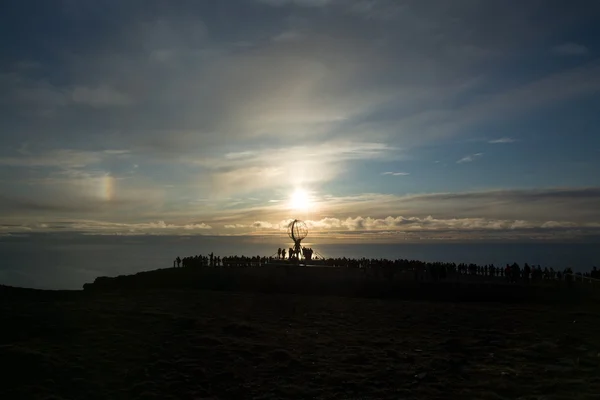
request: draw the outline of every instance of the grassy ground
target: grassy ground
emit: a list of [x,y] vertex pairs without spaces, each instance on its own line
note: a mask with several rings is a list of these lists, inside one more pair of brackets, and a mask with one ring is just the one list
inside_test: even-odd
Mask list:
[[0,399],[145,399],[260,398],[265,399],[298,398],[372,399],[433,398],[498,399],[590,399],[600,392],[600,317],[599,308],[429,302],[196,291],[181,290],[128,294],[78,293],[66,294],[20,291],[0,297]]

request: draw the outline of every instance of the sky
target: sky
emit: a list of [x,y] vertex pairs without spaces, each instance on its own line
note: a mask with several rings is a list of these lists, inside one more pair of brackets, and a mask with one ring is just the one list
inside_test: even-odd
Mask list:
[[342,240],[386,241],[435,240],[598,240],[600,236],[600,38],[600,3],[595,1],[526,0],[497,2],[470,0],[281,0],[175,1],[7,0],[0,5],[0,236],[69,232],[104,235],[282,235],[290,219],[305,219],[312,236]]

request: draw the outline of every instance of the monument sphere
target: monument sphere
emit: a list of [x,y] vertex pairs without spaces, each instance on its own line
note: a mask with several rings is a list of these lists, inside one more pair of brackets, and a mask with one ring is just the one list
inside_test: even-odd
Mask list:
[[294,220],[289,224],[288,229],[288,235],[294,242],[298,242],[304,239],[308,234],[308,229],[306,223],[300,220]]

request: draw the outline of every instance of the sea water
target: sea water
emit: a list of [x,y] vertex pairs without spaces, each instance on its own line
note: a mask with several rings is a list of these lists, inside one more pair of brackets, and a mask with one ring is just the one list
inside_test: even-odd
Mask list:
[[[173,266],[173,261],[177,256],[204,255],[211,253],[222,256],[240,255],[253,256],[267,256],[276,254],[278,247],[289,247],[289,240],[281,238],[280,243],[272,238],[264,239],[237,237],[212,237],[206,236],[188,237],[166,236],[86,236],[35,235],[31,236],[0,238],[0,284],[45,289],[81,289],[84,283],[91,282],[98,276],[114,276]],[[534,264],[559,269],[570,267],[577,271],[589,271],[593,265],[600,266],[600,245],[592,243],[422,243],[383,244],[363,243],[354,244],[333,243],[310,243],[316,253],[328,257],[408,259],[431,261],[504,265],[513,262]]]

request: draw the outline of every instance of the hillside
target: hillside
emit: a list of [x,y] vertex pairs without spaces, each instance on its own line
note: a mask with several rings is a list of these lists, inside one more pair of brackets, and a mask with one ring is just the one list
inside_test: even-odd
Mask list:
[[4,372],[0,398],[59,399],[156,399],[247,398],[396,399],[400,398],[557,399],[587,398],[600,392],[600,315],[596,308],[534,304],[518,304],[406,301],[323,296],[154,289],[132,291],[54,292],[0,289],[0,365]]

